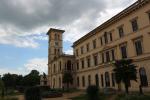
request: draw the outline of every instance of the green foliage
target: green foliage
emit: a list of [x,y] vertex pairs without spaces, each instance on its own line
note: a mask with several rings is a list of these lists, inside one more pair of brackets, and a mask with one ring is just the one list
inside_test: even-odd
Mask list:
[[10,98],[0,98],[0,100],[18,100],[18,98],[12,98],[8,97]]
[[4,83],[6,88],[15,88],[17,84],[21,84],[19,80],[21,79],[19,78],[23,76],[15,74],[6,73],[8,74],[4,74],[2,78],[2,79]]
[[25,100],[41,100],[41,93],[39,87],[32,87],[28,88],[25,92]]
[[71,73],[70,72],[66,72],[65,74],[64,72],[63,79],[63,83],[67,84],[67,91],[69,88],[69,84],[73,82],[73,78]]
[[127,95],[121,94],[123,95],[118,95],[116,99],[114,100],[150,100],[150,96],[148,95]]
[[71,73],[70,72],[66,72],[65,74],[64,72],[63,79],[63,83],[72,83],[73,82],[73,78]]
[[2,79],[5,85],[6,91],[6,92],[10,89],[14,89],[12,90],[16,89],[22,92],[24,92],[25,88],[28,87],[35,86],[40,84],[40,76],[38,71],[36,70],[32,70],[29,74],[23,77],[22,75],[12,74],[8,73],[3,75]]
[[130,81],[132,80],[137,81],[137,72],[136,67],[138,67],[133,64],[133,60],[131,59],[123,59],[121,60],[117,60],[112,64],[116,67],[112,70],[115,72],[115,78],[117,83],[120,84],[122,81],[124,84],[126,89],[126,93],[128,93],[128,89]]
[[100,100],[99,92],[99,88],[97,86],[93,85],[90,86],[89,85],[86,91],[87,93],[88,100]]
[[34,70],[32,70],[28,75],[24,76],[23,80],[22,81],[22,85],[24,86],[28,86],[28,87],[32,86],[36,86],[36,85],[40,84],[40,76],[38,71]]
[[5,94],[5,87],[4,83],[0,78],[0,89],[1,97],[3,98]]

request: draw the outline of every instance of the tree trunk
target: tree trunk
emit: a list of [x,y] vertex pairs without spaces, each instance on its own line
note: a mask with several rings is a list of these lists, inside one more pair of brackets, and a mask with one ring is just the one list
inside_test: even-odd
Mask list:
[[128,84],[129,83],[125,82],[125,88],[126,94],[129,94],[128,88]]
[[1,92],[1,97],[4,98],[4,87]]
[[69,89],[69,83],[67,83],[67,92]]
[[122,91],[121,90],[121,83],[118,83],[118,92]]
[[139,87],[140,95],[143,95],[143,90],[141,84]]

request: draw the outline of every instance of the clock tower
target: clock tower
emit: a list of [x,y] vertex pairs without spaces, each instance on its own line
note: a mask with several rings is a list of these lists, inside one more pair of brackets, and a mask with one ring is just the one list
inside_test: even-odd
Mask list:
[[48,63],[52,63],[50,62],[52,61],[61,55],[62,55],[63,52],[62,51],[63,47],[62,49],[62,36],[65,31],[63,30],[51,28],[50,29],[47,33],[48,36],[49,34],[49,41],[48,45],[49,43],[48,48],[49,46],[48,51]]

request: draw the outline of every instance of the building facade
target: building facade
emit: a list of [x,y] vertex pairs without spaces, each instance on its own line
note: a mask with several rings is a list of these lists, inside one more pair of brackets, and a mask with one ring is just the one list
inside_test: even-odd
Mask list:
[[[112,61],[122,59],[133,59],[136,66],[138,66],[137,69],[138,73],[137,74],[137,82],[131,81],[130,90],[139,90],[139,84],[143,84],[145,88],[145,90],[149,90],[150,82],[150,43],[149,45],[150,39],[150,0],[139,0],[121,12],[93,30],[88,33],[84,36],[75,42],[73,43],[74,55],[72,60],[72,64],[74,73],[73,74],[75,79],[74,80],[74,86],[79,89],[86,89],[88,86],[93,84],[98,86],[102,88],[108,87],[116,89],[118,88],[118,86],[115,81],[115,77],[113,72],[113,68]],[[124,85],[121,85],[121,88],[124,89]],[[49,69],[49,76],[51,72],[51,69]],[[51,68],[51,64],[49,64],[49,68]],[[53,83],[53,79],[49,81]],[[48,57],[52,57],[54,56],[50,56]]]

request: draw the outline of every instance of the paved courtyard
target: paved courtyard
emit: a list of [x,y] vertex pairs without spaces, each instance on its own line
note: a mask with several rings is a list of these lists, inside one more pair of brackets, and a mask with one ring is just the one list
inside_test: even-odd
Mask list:
[[54,98],[44,99],[42,100],[72,100],[68,98],[70,98],[78,96],[84,92],[76,92],[74,93],[64,93],[63,97],[58,98]]
[[[84,92],[75,92],[73,93],[65,93],[64,92],[63,97],[54,98],[50,98],[44,99],[42,100],[72,100],[68,98],[70,98],[78,96]],[[24,100],[24,99],[23,95],[20,95],[18,96],[19,100]]]

